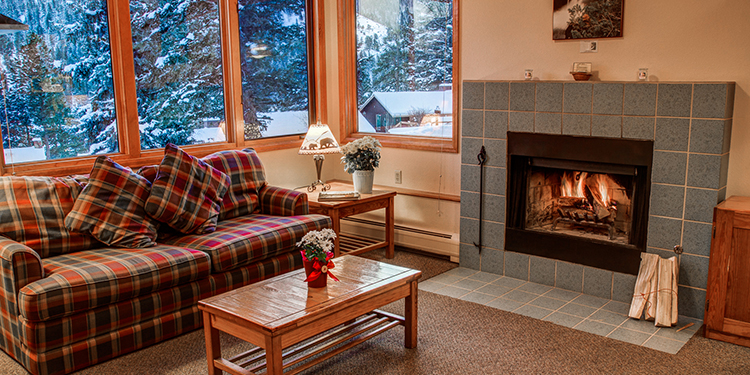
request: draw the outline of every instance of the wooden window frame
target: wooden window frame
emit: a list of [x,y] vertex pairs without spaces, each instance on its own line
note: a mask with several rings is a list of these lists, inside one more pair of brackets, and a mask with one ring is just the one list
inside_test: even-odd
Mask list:
[[378,133],[364,133],[358,131],[358,118],[356,68],[356,27],[355,0],[339,0],[338,5],[338,32],[339,90],[341,107],[340,116],[340,138],[343,144],[369,135],[377,138],[384,147],[454,153],[459,151],[460,97],[459,76],[460,69],[459,60],[459,16],[460,0],[453,0],[453,59],[452,68],[453,86],[452,90],[453,96],[452,138],[416,136],[393,135]]
[[[163,157],[163,148],[146,150],[141,150],[134,64],[129,0],[107,0],[114,95],[120,152],[106,154],[118,163],[132,168],[159,163]],[[239,20],[237,0],[217,0],[219,7],[225,111],[225,122],[228,130],[226,142],[180,146],[192,155],[202,157],[217,151],[251,147],[258,151],[268,151],[299,147],[303,135],[297,134],[249,140],[244,140],[244,128],[240,60]],[[308,54],[308,82],[310,120],[328,121],[323,108],[327,109],[325,83],[325,47],[324,0],[305,0]],[[56,176],[71,174],[88,173],[98,155],[10,164],[3,162],[0,166],[0,175]]]

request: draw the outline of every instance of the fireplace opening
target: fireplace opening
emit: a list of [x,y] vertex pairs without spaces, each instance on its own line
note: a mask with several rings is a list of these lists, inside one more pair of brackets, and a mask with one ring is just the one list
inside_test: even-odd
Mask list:
[[506,249],[632,274],[636,274],[640,261],[640,252],[645,251],[650,187],[650,174],[653,141],[508,132],[508,201],[506,237]]

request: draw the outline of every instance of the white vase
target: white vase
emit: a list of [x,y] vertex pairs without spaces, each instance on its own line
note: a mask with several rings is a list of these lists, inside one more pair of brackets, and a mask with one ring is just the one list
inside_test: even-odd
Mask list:
[[352,175],[355,192],[356,191],[363,194],[371,194],[373,185],[374,175],[374,171],[364,171],[356,170]]

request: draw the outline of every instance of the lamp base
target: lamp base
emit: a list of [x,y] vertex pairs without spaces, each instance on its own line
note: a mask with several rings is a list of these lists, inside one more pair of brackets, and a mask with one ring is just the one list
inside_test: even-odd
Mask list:
[[325,159],[324,155],[318,154],[313,156],[315,162],[317,175],[317,180],[315,181],[307,188],[308,192],[314,192],[319,184],[323,187],[321,191],[326,191],[331,189],[330,184],[324,183],[321,179],[322,166]]
[[312,192],[316,190],[318,185],[322,186],[322,187],[321,191],[325,192],[326,191],[331,189],[331,188],[330,184],[327,184],[320,180],[317,180],[307,187],[308,192]]

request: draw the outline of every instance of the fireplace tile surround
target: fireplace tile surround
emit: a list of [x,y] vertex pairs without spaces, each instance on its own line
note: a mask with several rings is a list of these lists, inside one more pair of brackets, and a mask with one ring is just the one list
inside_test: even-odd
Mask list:
[[[713,207],[725,197],[735,86],[730,82],[679,82],[673,83],[540,81],[464,81],[463,88],[461,151],[460,266],[624,302],[630,303],[636,276],[504,250],[505,222],[507,131],[654,140],[654,148],[648,230],[647,251],[666,257],[674,255],[671,248],[680,244],[685,252],[680,256],[679,295],[680,314],[696,318],[703,318],[707,281]],[[479,168],[476,155],[483,144],[487,151],[484,179],[483,250],[479,253],[473,243],[478,241],[479,211]]]

